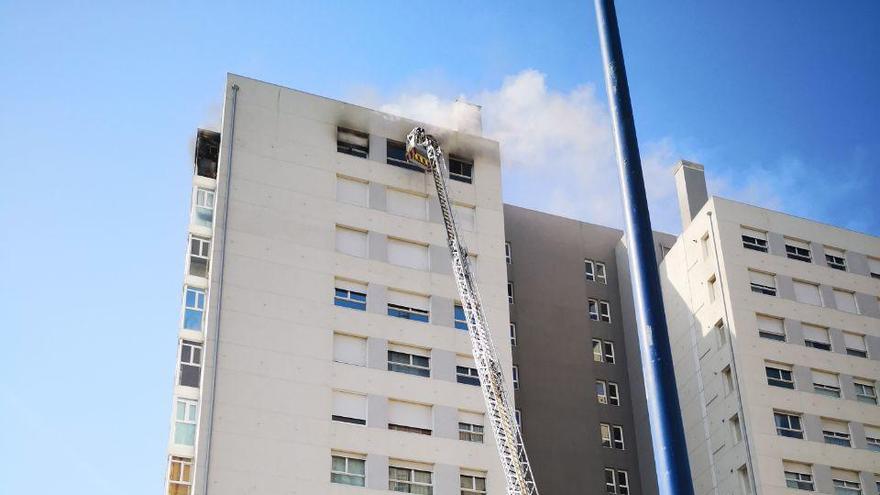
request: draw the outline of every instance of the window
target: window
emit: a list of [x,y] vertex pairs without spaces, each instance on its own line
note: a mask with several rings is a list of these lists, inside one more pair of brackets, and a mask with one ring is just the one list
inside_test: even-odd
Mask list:
[[507,264],[511,264],[512,263],[511,250],[511,246],[510,242],[505,242],[505,259]]
[[512,367],[512,382],[514,390],[518,390],[519,388],[519,377],[518,366],[514,365]]
[[776,427],[777,435],[792,438],[803,439],[803,430],[800,415],[791,413],[774,411],[774,420]]
[[510,340],[512,348],[517,346],[517,341],[516,324],[514,323],[510,323]]
[[358,230],[337,225],[336,228],[335,241],[336,251],[340,253],[363,258],[367,257],[368,253],[368,234],[366,231]]
[[848,447],[851,447],[851,437],[848,424],[844,422],[822,418],[822,430],[825,443],[830,444]]
[[880,259],[868,257],[867,259],[869,268],[869,273],[871,277],[876,279],[880,279]]
[[762,315],[757,315],[757,323],[759,336],[771,340],[784,342],[786,338],[784,330],[783,320],[778,318]]
[[752,487],[749,475],[748,466],[742,464],[737,470],[738,475],[743,494],[750,495],[753,493]]
[[816,370],[812,370],[812,376],[814,391],[818,394],[836,398],[840,398],[840,388],[839,379],[837,374],[824,372]]
[[214,191],[202,188],[197,188],[196,191],[194,203],[194,211],[193,222],[197,225],[211,228],[213,222],[213,216],[215,199],[215,195]]
[[859,313],[854,293],[839,289],[833,289],[833,293],[836,307],[839,310],[851,313],[857,314]]
[[480,384],[478,372],[476,368],[475,362],[472,357],[457,355],[456,358],[456,381],[459,383],[477,386],[481,385]]
[[768,245],[766,233],[750,229],[744,228],[743,229],[741,237],[744,248],[761,252],[766,253],[768,252]]
[[206,296],[204,290],[186,286],[185,293],[184,328],[189,330],[202,331],[204,317]]
[[388,400],[388,429],[426,435],[431,435],[432,431],[432,406],[394,400]]
[[192,484],[192,471],[193,463],[191,458],[176,456],[170,456],[168,476],[168,495],[189,495]]
[[608,403],[607,390],[607,383],[602,380],[596,380],[596,389],[597,399],[599,403],[604,405]]
[[792,375],[791,367],[789,366],[778,364],[774,364],[765,366],[765,371],[767,378],[768,385],[791,389],[794,389],[794,383]]
[[466,231],[472,232],[476,230],[476,220],[475,207],[461,204],[453,204],[453,210],[455,217],[456,225]]
[[788,488],[798,489],[808,491],[814,491],[814,484],[812,474],[811,466],[805,464],[787,461],[783,461],[784,477]]
[[842,250],[826,246],[824,247],[826,263],[830,268],[843,271],[847,270],[844,250]]
[[522,416],[521,411],[520,409],[516,409],[514,410],[515,414],[515,420],[518,427],[522,432]]
[[369,207],[369,183],[358,179],[337,176],[337,180],[336,197],[337,201],[363,207]]
[[474,165],[472,161],[468,161],[464,159],[452,156],[449,156],[448,162],[449,174],[449,179],[467,183],[472,183],[473,175],[473,169]]
[[367,302],[367,288],[366,284],[361,284],[337,279],[335,288],[334,305],[362,311],[366,310]]
[[709,255],[709,235],[707,231],[700,239],[701,254],[703,260],[708,259]]
[[876,389],[873,382],[856,378],[854,382],[856,397],[857,401],[875,405],[877,404],[877,396]]
[[454,307],[454,327],[460,330],[468,331],[468,327],[467,320],[464,309],[462,305],[456,304]]
[[858,472],[832,468],[831,470],[832,482],[835,495],[861,495],[862,493],[860,481]]
[[600,321],[611,323],[610,308],[610,304],[606,301],[599,301],[599,317]]
[[714,326],[715,331],[717,336],[718,346],[719,348],[724,346],[727,342],[727,335],[723,319],[719,319]]
[[208,275],[211,245],[210,240],[192,236],[190,238],[189,265],[189,274],[198,277],[207,277]]
[[717,298],[718,292],[718,288],[717,279],[715,275],[713,275],[707,280],[708,298],[710,303],[714,302]]
[[843,332],[844,342],[847,355],[865,358],[867,357],[867,349],[864,337],[864,335],[847,332]]
[[416,243],[389,237],[386,244],[388,262],[395,265],[411,268],[418,270],[429,270],[429,250],[428,245]]
[[480,443],[484,442],[484,415],[476,413],[467,412],[463,411],[459,411],[459,421],[458,425],[459,439],[465,441]]
[[200,378],[202,351],[202,344],[190,341],[182,340],[180,344],[179,371],[179,385],[199,388],[200,382]]
[[417,376],[430,377],[430,357],[418,354],[420,352],[426,352],[415,349],[390,344],[389,347],[396,350],[388,350],[387,355],[387,367],[388,371],[398,372]]
[[831,344],[828,329],[814,325],[803,323],[802,328],[805,342],[805,346],[826,351],[831,351]]
[[334,483],[361,487],[365,486],[365,459],[345,456],[341,455],[332,455],[331,478],[331,482]]
[[367,404],[367,399],[366,395],[352,393],[334,390],[332,393],[332,408],[331,419],[334,421],[360,425],[366,425]]
[[421,172],[425,172],[420,166],[410,163],[406,158],[406,146],[404,143],[395,141],[388,139],[387,142],[386,163],[392,165],[411,170]]
[[514,289],[512,281],[507,283],[507,289],[508,301],[509,305],[514,303]]
[[366,338],[335,333],[333,339],[333,358],[335,362],[359,366],[366,366],[367,342]]
[[585,277],[587,281],[596,281],[607,285],[607,272],[605,263],[591,260],[585,259]]
[[789,238],[785,238],[785,248],[787,258],[808,262],[811,262],[811,253],[809,243],[802,241]]
[[343,153],[362,158],[367,158],[369,153],[369,135],[365,133],[341,127],[337,127],[337,151]]
[[880,428],[874,426],[868,425],[864,425],[865,436],[866,440],[866,448],[871,451],[880,452]]
[[425,470],[414,469],[403,467],[389,466],[389,490],[397,492],[413,493],[423,495],[433,495],[432,478],[432,472]]
[[593,261],[585,259],[585,277],[587,281],[595,281],[595,265]]
[[725,397],[734,391],[734,385],[731,367],[727,365],[722,371],[722,380],[724,391]]
[[604,362],[610,364],[614,364],[615,358],[613,342],[600,340],[600,339],[592,339],[594,362]]
[[588,299],[588,314],[590,319],[595,321],[599,321],[598,301],[594,299]]
[[773,296],[777,295],[775,276],[771,274],[749,270],[751,292]]
[[629,494],[628,479],[628,475],[627,471],[611,469],[612,468],[604,468],[605,476],[606,494],[627,495]]
[[392,214],[420,220],[428,220],[428,198],[423,194],[387,188],[386,193],[386,211]]
[[616,406],[620,405],[619,388],[617,384],[613,382],[607,382],[603,380],[596,380],[596,387],[597,399],[600,404],[603,404]]
[[460,479],[461,495],[479,495],[486,494],[486,480],[485,476],[460,475]]
[[600,423],[600,431],[602,442],[602,446],[608,448],[612,448],[620,450],[624,450],[623,426],[613,425],[605,423]]
[[729,428],[731,433],[732,441],[733,445],[739,444],[742,440],[742,433],[741,424],[738,415],[733,415],[728,421]]
[[795,298],[798,302],[818,306],[822,306],[822,300],[818,285],[808,282],[794,280],[793,282]]
[[596,281],[597,281],[603,284],[607,284],[606,267],[604,263],[600,262],[596,262]]
[[175,444],[182,445],[193,446],[195,441],[198,405],[196,401],[187,399],[177,398],[175,408],[174,439]]
[[420,322],[429,322],[429,297],[392,290],[387,291],[389,301],[387,305],[387,314],[390,316],[412,320]]

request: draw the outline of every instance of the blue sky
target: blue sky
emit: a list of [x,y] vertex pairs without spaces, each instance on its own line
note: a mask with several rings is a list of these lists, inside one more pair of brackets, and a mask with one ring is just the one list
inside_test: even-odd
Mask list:
[[[216,122],[226,72],[233,72],[324,95],[441,119],[446,103],[459,94],[484,105],[487,133],[503,141],[506,201],[602,222],[616,223],[617,200],[607,147],[606,102],[591,2],[346,2],[245,2],[81,2],[49,3],[0,1],[0,66],[5,92],[0,108],[0,275],[0,309],[4,343],[0,348],[1,492],[33,490],[45,493],[154,493],[161,491],[171,398],[194,128]],[[880,3],[866,0],[837,3],[786,0],[777,2],[627,1],[618,7],[639,134],[651,176],[655,227],[676,231],[668,167],[681,156],[705,163],[713,192],[877,235],[880,99]],[[527,99],[517,113],[504,104]],[[535,141],[517,141],[534,130]]]

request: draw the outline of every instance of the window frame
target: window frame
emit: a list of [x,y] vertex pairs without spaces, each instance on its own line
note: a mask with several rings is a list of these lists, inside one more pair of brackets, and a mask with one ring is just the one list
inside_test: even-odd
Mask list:
[[769,252],[767,239],[758,238],[754,236],[741,233],[741,239],[743,248],[746,249],[764,253],[768,253]]
[[[460,474],[460,495],[485,495],[487,492],[486,476],[481,476],[466,474]],[[470,487],[464,486],[465,478],[469,478],[470,482]],[[478,480],[482,480],[482,489],[478,488]]]
[[[449,179],[469,184],[473,184],[475,165],[474,161],[453,155],[448,155],[447,165],[447,169],[449,173]],[[453,171],[454,166],[453,161],[460,170]]]
[[[337,152],[360,158],[367,159],[369,156],[370,141],[368,133],[345,127],[337,126]],[[340,139],[340,134],[349,134],[357,138],[364,139],[366,140],[366,146],[360,145],[352,142],[346,141]]]
[[[453,313],[454,321],[454,327],[459,330],[468,331],[467,316],[462,304],[454,304],[454,315]],[[462,318],[459,318],[459,311],[460,309]]]
[[[406,158],[406,143],[386,138],[386,164],[417,172],[424,172],[424,169],[417,165],[410,163]],[[391,152],[392,148],[402,148],[403,154],[403,158],[392,157]]]
[[511,347],[517,347],[517,335],[516,324],[515,322],[511,322],[509,323],[510,333],[510,337]]
[[[337,306],[362,311],[366,311],[367,301],[367,294],[349,289],[342,289],[335,286],[334,299],[334,305]],[[354,295],[359,296],[360,297],[351,297]]]
[[[773,412],[775,429],[778,436],[789,438],[804,439],[804,435],[802,415],[795,413],[774,410]],[[795,420],[797,424],[797,428],[793,426],[793,420]],[[784,420],[785,425],[780,425],[780,420]]]
[[477,443],[484,443],[485,431],[485,426],[459,421],[458,424],[459,440]]
[[825,254],[826,265],[830,268],[837,270],[847,272],[847,266],[845,257],[842,257],[826,253]]
[[519,373],[518,365],[512,365],[511,370],[512,368],[512,385],[514,390],[519,390],[520,386]]
[[507,286],[507,290],[508,304],[514,304],[515,299],[514,292],[514,287],[513,282],[508,281]]
[[[197,400],[179,397],[175,397],[173,442],[175,445],[194,446],[196,438],[198,425],[199,405]],[[187,443],[184,441],[179,441],[180,437],[192,435],[192,443]],[[181,425],[186,427],[192,431],[181,433]]]
[[585,266],[585,277],[587,281],[595,281],[595,265],[594,261],[587,259],[584,260]]
[[430,323],[430,311],[418,308],[414,308],[392,303],[387,303],[387,316],[425,323]]
[[[192,276],[203,278],[208,278],[210,271],[211,239],[191,234],[189,237],[189,247],[187,259],[187,273]],[[194,273],[194,261],[198,262],[195,266],[203,265],[200,269],[204,270],[204,274]]]
[[823,429],[822,432],[824,444],[836,445],[845,447],[852,448],[852,435],[850,431],[846,433]]
[[[340,484],[348,486],[351,486],[366,487],[366,464],[365,466],[366,459],[358,457],[348,457],[342,454],[331,454],[331,474],[330,481],[331,483]],[[349,471],[350,461],[357,461],[363,464],[363,474]],[[334,470],[333,463],[334,458],[342,459],[345,463],[344,471]],[[334,475],[341,477],[347,477],[361,480],[361,484],[355,484],[343,482],[338,478],[334,479]]]
[[607,323],[611,323],[611,315],[610,304],[608,301],[600,300],[599,303],[599,321]]
[[[182,322],[182,327],[187,330],[202,332],[204,331],[207,297],[207,290],[187,285],[184,292],[184,308]],[[190,315],[197,315],[198,319],[198,328],[189,327]],[[192,306],[189,301],[191,293],[194,297]]]
[[[196,186],[193,201],[192,222],[193,224],[209,228],[213,227],[215,205],[216,203],[216,192],[210,189]],[[209,217],[209,220],[203,219],[203,216]]]
[[[801,473],[794,471],[784,471],[784,478],[786,483],[786,487],[789,488],[810,491],[815,491],[815,485],[812,474]],[[801,485],[808,485],[810,488],[805,488]]]
[[797,242],[805,242],[808,246],[806,248],[788,243],[791,241],[795,241],[794,239],[785,239],[785,253],[787,258],[804,262],[812,263],[812,250],[808,243],[804,241],[796,241]]
[[[868,383],[858,379],[854,379],[853,383],[854,383],[856,399],[857,401],[869,404],[878,405],[876,385]],[[863,392],[869,392],[869,394]]]
[[588,298],[587,303],[588,301],[588,315],[589,319],[595,321],[599,321],[599,312],[598,308],[599,300],[592,298]]
[[[202,366],[203,351],[204,347],[202,343],[197,342],[184,339],[181,339],[179,344],[178,365],[178,374],[177,385],[182,386],[198,388],[200,385]],[[198,378],[196,385],[187,385],[183,384],[184,366],[188,366],[196,369],[196,374]],[[184,358],[188,349],[189,359]]]
[[506,264],[510,265],[511,263],[512,265],[512,251],[511,244],[508,240],[504,243],[505,245],[505,256]]
[[[789,370],[772,366],[768,364],[765,364],[765,375],[768,385],[792,390],[795,389],[793,370]],[[771,370],[780,372],[778,377],[771,377],[770,374]],[[785,378],[784,374],[788,374],[788,378]]]
[[[388,371],[429,378],[431,374],[430,360],[430,356],[426,356],[388,349],[386,354],[387,370]],[[392,360],[392,354],[407,358],[407,363]],[[419,358],[425,360],[426,365],[416,364],[414,358]]]
[[[456,382],[458,383],[475,386],[480,386],[480,382],[478,370],[475,368],[467,367],[469,366],[456,365]],[[463,374],[462,370],[467,370],[467,372]]]
[[605,262],[601,262],[595,261],[596,271],[596,281],[602,284],[607,285],[607,271]]
[[[193,458],[189,457],[172,455],[169,459],[166,479],[169,486],[169,493],[171,493],[171,485],[187,487],[185,493],[190,494],[193,485],[193,481],[192,477],[194,465]],[[179,473],[175,480],[173,477],[175,472]],[[178,466],[176,470],[174,466]],[[175,489],[174,493],[178,493]]]
[[[860,495],[863,493],[861,489],[861,483],[845,480],[840,479],[832,478],[832,484],[835,491],[835,495]],[[842,489],[842,492],[837,489]]]
[[[407,489],[404,493],[413,493],[412,490],[413,486],[420,487],[426,487],[427,495],[433,495],[433,472],[408,467],[396,466],[389,464],[389,491],[402,492],[403,490],[396,489],[395,484],[403,486],[404,484]],[[408,472],[408,479],[406,480],[397,479],[392,476],[392,470],[404,471]],[[414,481],[415,473],[428,474],[430,479],[428,483]]]

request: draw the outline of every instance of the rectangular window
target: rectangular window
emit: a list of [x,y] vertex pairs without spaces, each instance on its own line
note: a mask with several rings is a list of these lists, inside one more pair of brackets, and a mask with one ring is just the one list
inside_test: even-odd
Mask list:
[[606,492],[607,494],[624,495],[629,495],[628,476],[627,471],[611,469],[612,468],[604,468]]
[[454,204],[453,208],[456,224],[457,226],[466,231],[472,232],[476,230],[476,220],[475,209],[474,207],[460,204]]
[[856,397],[858,401],[874,405],[877,405],[877,395],[874,383],[867,380],[855,378],[854,382]]
[[737,472],[739,477],[741,487],[744,494],[749,495],[753,494],[752,486],[749,475],[748,466],[743,465],[738,468]]
[[608,403],[607,384],[604,380],[596,380],[596,389],[597,399],[599,403],[605,405]]
[[805,346],[826,351],[831,351],[831,342],[827,328],[821,327],[814,325],[803,323],[802,328],[805,342]]
[[471,184],[473,179],[473,170],[474,166],[473,162],[459,157],[449,156],[448,162],[449,174],[449,179]]
[[598,339],[593,339],[592,344],[593,356],[594,362],[603,362],[603,358],[602,341]]
[[707,281],[708,297],[710,304],[716,300],[718,293],[718,285],[716,276],[713,274]]
[[600,404],[617,406],[620,404],[619,389],[618,385],[613,382],[607,382],[603,380],[596,380],[596,387],[597,399]]
[[733,446],[739,443],[742,441],[742,432],[740,420],[738,415],[733,415],[728,421],[732,439]]
[[865,358],[868,356],[864,335],[847,332],[843,332],[844,341],[847,355]]
[[198,409],[198,401],[179,398],[176,401],[175,412],[174,435],[174,443],[180,445],[193,446],[195,442],[196,428]]
[[483,495],[487,493],[486,488],[486,478],[482,476],[460,475],[460,488],[461,486],[460,495]]
[[417,243],[389,237],[386,244],[388,262],[392,264],[424,271],[429,269],[429,250],[428,245]]
[[701,254],[703,260],[708,259],[709,255],[709,235],[707,231],[700,239]]
[[610,364],[614,364],[615,360],[615,355],[614,346],[612,342],[608,341],[603,341],[604,362]]
[[803,430],[801,422],[801,416],[797,414],[785,412],[774,411],[774,420],[776,427],[777,435],[792,438],[803,439]]
[[362,311],[366,311],[367,301],[367,285],[338,279],[336,281],[334,300],[334,305]]
[[620,450],[624,450],[624,443],[623,430],[622,426],[612,425],[605,423],[600,423],[600,432],[602,440],[602,446],[608,448],[612,448]]
[[368,257],[368,233],[369,232],[336,225],[335,242],[336,251],[343,254],[364,258]]
[[358,179],[337,176],[337,180],[336,197],[337,201],[363,207],[369,207],[369,183]]
[[426,195],[418,193],[409,192],[390,188],[386,188],[386,211],[392,214],[420,220],[428,220],[428,199]]
[[749,270],[751,292],[762,294],[773,296],[777,295],[775,276],[771,274]]
[[367,342],[366,338],[335,333],[333,334],[333,358],[335,362],[357,366],[366,366]]
[[189,495],[192,485],[192,474],[193,462],[192,458],[176,456],[171,456],[169,461],[168,480],[168,495]]
[[820,371],[816,370],[812,370],[813,389],[818,394],[836,398],[840,398],[840,386],[838,374]]
[[430,359],[428,356],[428,351],[423,351],[418,349],[390,344],[387,353],[387,367],[388,371],[398,372],[417,376],[430,377]]
[[459,383],[477,386],[479,386],[480,382],[478,372],[472,359],[468,359],[461,356],[457,357],[456,374],[456,381]]
[[880,428],[874,426],[868,425],[864,425],[865,436],[866,440],[866,445],[867,449],[876,452],[880,452]]
[[876,279],[880,279],[880,259],[868,257],[867,260],[868,261],[869,273],[871,277]]
[[389,467],[389,491],[409,493],[424,495],[433,495],[432,472],[425,470],[414,469],[406,467],[397,467],[393,465]]
[[190,275],[206,278],[208,276],[209,264],[209,260],[211,248],[211,242],[207,239],[194,236],[190,236],[189,265],[188,271]]
[[835,495],[861,495],[862,493],[860,481],[858,472],[842,470],[841,469],[831,468],[832,482]]
[[464,309],[462,305],[456,304],[454,307],[454,327],[460,330],[468,331],[467,318]]
[[811,252],[809,244],[807,242],[789,238],[785,238],[785,249],[787,258],[808,262],[811,262]]
[[185,292],[185,305],[183,327],[188,330],[202,331],[204,317],[206,297],[205,290],[191,287],[186,287]]
[[726,366],[722,371],[722,380],[725,397],[734,391],[734,385],[732,373],[730,366]]
[[791,367],[786,365],[778,364],[764,366],[768,384],[769,385],[783,388],[794,389],[794,384]]
[[784,330],[783,319],[763,315],[757,315],[757,323],[759,336],[766,339],[784,342],[786,338]]
[[410,163],[406,158],[406,146],[404,143],[388,139],[386,142],[387,143],[386,154],[386,163],[392,165],[411,170],[421,172],[425,172],[420,166]]
[[598,301],[594,299],[588,299],[588,315],[591,320],[598,321],[599,319]]
[[472,413],[463,411],[459,411],[459,420],[458,427],[460,440],[478,443],[483,443],[484,439],[484,415],[476,413]]
[[202,355],[202,344],[190,341],[182,340],[180,346],[179,385],[183,386],[196,387],[200,387],[200,378]]
[[365,133],[341,127],[337,127],[337,151],[343,153],[362,158],[367,158],[369,153],[369,135]]
[[743,245],[744,248],[761,252],[766,253],[768,252],[767,234],[764,232],[758,231],[751,229],[743,228],[741,236]]
[[511,250],[511,246],[510,242],[505,242],[505,259],[507,264],[511,264],[512,263]]
[[851,437],[848,425],[846,422],[837,421],[824,418],[822,418],[822,430],[825,443],[830,444],[848,447],[851,447]]
[[392,290],[388,290],[387,293],[388,298],[387,313],[390,316],[407,319],[420,322],[429,322],[429,298],[426,296]]
[[517,346],[517,341],[516,324],[514,323],[510,323],[510,340],[512,348]]
[[822,300],[818,285],[809,282],[793,280],[795,299],[799,302],[818,306],[822,306]]
[[606,301],[599,301],[599,321],[611,323],[610,308],[610,304]]
[[594,362],[603,362],[614,365],[615,359],[614,347],[613,342],[596,339],[592,339]]
[[514,390],[518,390],[519,388],[519,377],[518,366],[514,365],[512,367],[512,382]]
[[514,302],[514,287],[512,282],[508,282],[507,285],[508,304],[513,304]]
[[595,281],[595,265],[593,261],[584,259],[585,267],[585,277],[587,281]]
[[608,404],[614,406],[619,406],[620,404],[619,388],[617,383],[612,382],[607,382],[608,392]]
[[350,453],[345,455],[332,455],[331,478],[332,483],[363,487],[365,486],[365,459],[361,457],[352,457]]
[[824,246],[826,264],[827,264],[830,268],[843,271],[847,270],[844,250]]
[[215,200],[215,195],[214,191],[202,188],[197,188],[195,193],[193,215],[193,223],[201,226],[210,228],[213,224],[213,216]]
[[783,461],[784,475],[787,487],[790,488],[808,491],[815,491],[814,483],[812,475],[812,470],[810,465],[788,461]]
[[517,425],[520,430],[521,432],[523,428],[522,421],[522,416],[521,411],[520,409],[516,409],[514,410],[515,414],[515,420]]
[[596,281],[597,281],[603,284],[607,284],[606,265],[601,262],[596,262]]
[[859,313],[854,293],[852,292],[839,289],[833,289],[833,293],[836,307],[839,310],[855,314]]
[[426,435],[431,435],[432,431],[432,406],[394,400],[388,400],[388,429]]
[[334,421],[360,425],[366,425],[367,404],[367,396],[365,395],[335,390],[332,393],[332,410],[331,419]]

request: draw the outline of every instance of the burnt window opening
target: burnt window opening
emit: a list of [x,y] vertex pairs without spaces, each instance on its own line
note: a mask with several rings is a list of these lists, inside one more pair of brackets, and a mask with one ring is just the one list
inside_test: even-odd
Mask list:
[[216,132],[202,129],[198,129],[197,134],[195,154],[195,165],[197,175],[214,179],[216,179],[221,135]]
[[403,168],[420,172],[425,172],[420,166],[410,163],[406,158],[406,146],[404,143],[395,141],[388,139],[387,142],[386,162],[391,165],[397,166]]
[[337,151],[343,153],[362,158],[367,158],[369,153],[369,134],[342,127],[337,127]]
[[450,179],[472,184],[473,176],[473,168],[474,166],[473,162],[459,157],[450,156],[448,161],[449,175]]

